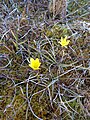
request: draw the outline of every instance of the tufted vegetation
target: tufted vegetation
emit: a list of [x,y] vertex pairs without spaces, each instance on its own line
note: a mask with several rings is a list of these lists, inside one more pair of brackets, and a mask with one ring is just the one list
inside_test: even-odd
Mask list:
[[[50,12],[48,7],[50,7],[49,4],[50,4],[48,0],[0,0],[0,120],[89,120],[90,116],[90,0],[67,0],[67,4],[66,13],[65,19],[63,20],[58,16],[53,19],[53,12]],[[33,63],[30,63],[30,60],[33,60]],[[65,40],[63,43],[63,39]]]

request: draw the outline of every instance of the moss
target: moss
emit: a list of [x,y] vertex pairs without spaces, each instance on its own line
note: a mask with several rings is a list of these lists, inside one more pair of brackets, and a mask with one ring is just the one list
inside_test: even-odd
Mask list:
[[[38,120],[32,113],[29,107],[30,107],[27,100],[27,93],[28,95],[28,101],[32,97],[31,101],[31,105],[33,110],[36,115],[44,120],[63,119],[67,120],[76,119],[81,120],[85,119],[88,120],[87,110],[84,108],[86,104],[84,102],[88,102],[88,96],[83,100],[78,98],[76,99],[75,98],[83,94],[81,87],[85,92],[89,94],[86,88],[88,89],[89,83],[86,84],[87,76],[89,76],[89,70],[84,68],[89,68],[89,57],[90,59],[89,53],[90,49],[89,44],[89,39],[90,35],[89,31],[89,27],[84,28],[83,24],[79,24],[80,20],[73,22],[72,19],[84,14],[87,12],[88,5],[85,0],[81,1],[81,0],[78,1],[79,5],[78,5],[73,1],[69,2],[68,8],[67,19],[67,23],[62,24],[60,20],[54,20],[46,16],[48,11],[46,5],[44,5],[45,1],[39,3],[30,2],[12,1],[5,0],[0,2],[1,8],[0,6],[1,14],[1,21],[0,25],[1,27],[0,31],[2,39],[0,43],[0,103],[1,101],[0,108],[0,119],[3,120],[9,119],[20,120],[26,120],[24,119],[33,120]],[[29,57],[35,58],[39,58],[41,63],[40,70],[36,71],[32,70],[29,66],[28,60],[26,60],[31,58]],[[62,47],[58,42],[61,38],[67,36],[71,43],[67,48]],[[78,65],[82,65],[83,69],[77,69]],[[70,106],[79,113],[77,115],[70,107]],[[84,16],[82,20],[87,18],[87,22],[89,18]],[[73,100],[71,99],[75,99],[72,101],[67,104],[67,101]],[[83,10],[81,8],[85,3],[87,7],[83,6]],[[65,102],[64,107],[61,101]],[[67,111],[67,107],[71,112]],[[42,92],[39,92],[44,89],[46,89]],[[83,109],[82,108],[80,105],[82,105]]]

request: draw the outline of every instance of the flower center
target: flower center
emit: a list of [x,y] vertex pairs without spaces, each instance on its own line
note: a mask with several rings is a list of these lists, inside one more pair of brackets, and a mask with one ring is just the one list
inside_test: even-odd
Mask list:
[[34,68],[37,68],[38,66],[38,64],[36,62],[34,65]]

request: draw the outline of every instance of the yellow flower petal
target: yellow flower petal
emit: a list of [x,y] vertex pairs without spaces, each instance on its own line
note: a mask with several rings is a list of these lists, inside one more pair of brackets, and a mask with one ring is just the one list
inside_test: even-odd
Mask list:
[[39,68],[41,63],[40,62],[38,58],[35,59],[35,60],[32,58],[30,58],[30,62],[29,66],[34,70],[37,70],[41,68]]
[[61,41],[57,42],[61,44],[61,46],[65,47],[69,44],[70,40],[67,40],[67,36],[64,38],[61,37]]
[[61,37],[61,41],[62,43],[64,39]]
[[30,63],[34,62],[34,59],[32,58],[30,58]]
[[68,37],[66,35],[64,39],[67,40]]

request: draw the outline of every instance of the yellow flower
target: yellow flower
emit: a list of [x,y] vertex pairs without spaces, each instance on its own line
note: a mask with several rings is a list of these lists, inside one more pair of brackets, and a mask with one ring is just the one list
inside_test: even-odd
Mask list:
[[40,62],[38,58],[35,59],[35,60],[32,58],[30,58],[30,62],[29,66],[34,70],[37,70],[41,68],[39,68],[41,63]]
[[68,43],[69,45],[70,40],[67,40],[67,36],[64,38],[61,37],[61,41],[58,42],[63,46],[61,47],[67,47]]

